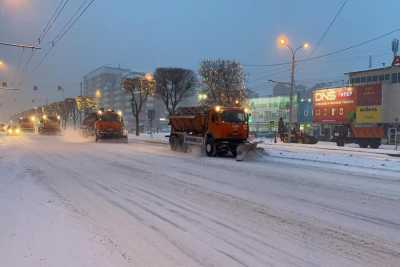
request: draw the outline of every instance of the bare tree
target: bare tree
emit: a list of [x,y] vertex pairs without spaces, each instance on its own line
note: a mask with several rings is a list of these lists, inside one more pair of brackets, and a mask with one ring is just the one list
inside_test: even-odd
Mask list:
[[174,114],[177,107],[183,100],[193,95],[195,90],[195,86],[197,81],[195,73],[191,70],[180,68],[157,68],[154,76],[156,83],[156,94],[160,97],[164,104],[169,114],[170,115]]
[[131,105],[132,113],[135,118],[136,130],[136,135],[139,136],[140,132],[140,114],[145,103],[146,103],[148,96],[154,92],[155,85],[155,81],[151,75],[146,75],[144,76],[139,76],[132,78],[128,78],[123,81],[123,87],[125,91],[129,94],[131,98],[130,101]]
[[247,94],[245,86],[245,74],[243,69],[239,62],[228,60],[217,59],[219,60],[205,60],[201,62],[199,73],[201,75],[203,82],[206,87],[207,99],[207,104],[216,104],[228,106],[232,106],[238,101],[241,103],[245,101],[247,97]]

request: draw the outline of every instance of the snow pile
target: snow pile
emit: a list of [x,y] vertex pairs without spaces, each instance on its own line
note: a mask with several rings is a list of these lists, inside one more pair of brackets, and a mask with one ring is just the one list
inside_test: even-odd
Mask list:
[[338,148],[330,149],[330,146],[325,147],[321,146],[297,144],[287,144],[279,143],[275,144],[271,143],[265,143],[263,146],[270,154],[269,160],[287,161],[288,160],[303,164],[317,166],[322,164],[329,165],[333,168],[338,169],[361,168],[363,171],[376,173],[380,171],[400,172],[400,158],[390,156],[388,150],[380,150],[349,148],[342,149]]

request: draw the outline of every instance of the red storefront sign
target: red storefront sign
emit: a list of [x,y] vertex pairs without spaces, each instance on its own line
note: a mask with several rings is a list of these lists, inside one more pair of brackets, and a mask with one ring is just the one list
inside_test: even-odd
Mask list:
[[314,91],[313,96],[313,123],[345,123],[349,122],[354,115],[356,110],[356,96],[355,92],[352,87],[344,87],[340,88],[324,89]]
[[360,106],[374,106],[381,105],[382,103],[382,88],[381,84],[375,84],[373,85],[357,86],[355,88],[357,95],[357,105]]

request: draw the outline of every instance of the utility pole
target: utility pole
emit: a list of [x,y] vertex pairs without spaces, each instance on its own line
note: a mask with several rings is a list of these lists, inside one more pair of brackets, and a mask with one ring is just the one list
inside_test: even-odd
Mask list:
[[291,134],[293,122],[293,117],[292,119],[293,113],[293,98],[295,82],[295,53],[296,52],[292,53],[291,66],[291,78],[290,87],[289,106],[289,124],[288,139],[288,143],[291,143]]
[[[82,102],[83,89],[83,85],[81,80],[80,85],[80,96]],[[79,123],[82,124],[82,106],[81,109],[79,111]]]
[[295,74],[296,54],[301,49],[306,49],[310,48],[308,43],[304,43],[304,44],[296,48],[293,48],[285,37],[281,37],[279,41],[279,43],[282,47],[286,47],[289,50],[291,58],[291,79],[290,86],[289,107],[289,124],[288,139],[288,143],[292,142],[291,141],[291,133],[293,121],[292,114],[293,116],[293,98],[294,92]]

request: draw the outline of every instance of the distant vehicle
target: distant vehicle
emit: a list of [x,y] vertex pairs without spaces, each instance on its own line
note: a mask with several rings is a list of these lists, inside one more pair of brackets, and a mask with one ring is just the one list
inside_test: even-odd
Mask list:
[[32,116],[33,117],[23,117],[19,118],[19,119],[18,123],[20,128],[22,132],[26,132],[33,133],[35,132],[35,125],[36,117]]
[[370,147],[371,148],[376,149],[380,147],[382,138],[384,138],[384,130],[381,126],[370,124],[372,125],[363,125],[346,124],[340,125],[335,126],[333,133],[333,141],[336,142],[337,146],[343,146],[347,143],[354,143],[358,144],[362,148],[366,148]]
[[61,124],[60,119],[61,119],[59,115],[51,115],[44,114],[41,118],[39,124],[38,130],[39,134],[44,135],[60,135],[61,133]]
[[85,118],[84,118],[80,127],[80,131],[83,137],[94,137],[96,134],[95,128],[95,124],[98,119],[98,116],[96,112],[90,112],[92,113],[88,113]]
[[7,125],[4,123],[0,123],[0,133],[6,133],[7,131]]
[[7,135],[10,136],[20,136],[22,132],[18,125],[9,125],[7,128]]
[[[302,131],[295,130],[294,132],[292,129],[291,136],[291,143],[311,144],[316,144],[318,143],[318,139],[317,138]],[[288,134],[289,133],[285,132],[280,135],[281,139],[282,142],[287,143],[289,142]]]
[[204,146],[205,152],[209,157],[216,156],[222,156],[231,153],[232,157],[237,157],[238,149],[241,146],[240,150],[246,153],[251,149],[255,149],[256,145],[248,143],[249,134],[248,115],[246,108],[236,107],[228,107],[216,106],[214,107],[191,107],[179,108],[175,115],[170,116],[171,132],[169,138],[170,146],[172,150],[178,150],[187,151],[188,145],[195,144]]
[[96,142],[100,142],[106,140],[111,141],[115,141],[124,143],[128,143],[128,133],[125,127],[123,117],[120,111],[116,112],[110,109],[108,110],[101,109],[95,113],[90,113],[84,120],[81,127],[81,131],[83,135],[87,137],[94,136]]

